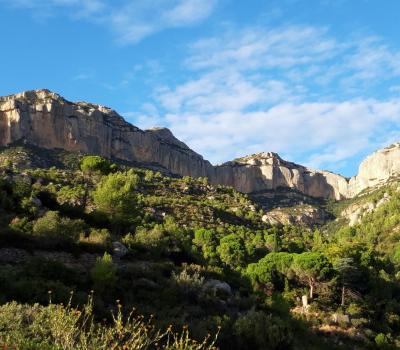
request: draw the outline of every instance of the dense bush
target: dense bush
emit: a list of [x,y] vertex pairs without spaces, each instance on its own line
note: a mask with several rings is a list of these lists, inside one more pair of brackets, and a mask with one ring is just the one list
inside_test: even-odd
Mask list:
[[85,228],[85,223],[81,220],[72,220],[68,218],[60,216],[58,212],[54,211],[47,211],[44,216],[38,219],[33,226],[33,234],[44,239],[47,239],[64,242],[76,242],[81,234]]
[[111,255],[105,252],[102,258],[98,258],[94,266],[91,271],[91,276],[94,286],[95,291],[99,292],[100,294],[111,293],[115,287],[117,280],[117,266],[113,263]]
[[82,158],[80,165],[81,170],[85,173],[89,175],[91,175],[97,173],[103,175],[107,175],[117,169],[117,165],[111,163],[105,159],[99,156],[86,156]]
[[128,171],[112,173],[102,179],[93,193],[93,199],[96,206],[99,211],[109,216],[111,221],[116,224],[120,224],[129,218],[133,213],[135,206],[135,195],[134,191],[139,183],[139,177],[131,170]]
[[293,336],[287,324],[280,319],[267,314],[262,311],[256,311],[252,310],[237,319],[234,325],[234,331],[240,344],[240,348],[255,349],[284,349],[289,347],[293,340]]

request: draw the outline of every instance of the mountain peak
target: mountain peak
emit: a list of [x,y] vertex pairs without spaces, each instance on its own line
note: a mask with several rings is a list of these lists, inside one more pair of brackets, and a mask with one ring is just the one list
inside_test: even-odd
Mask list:
[[236,162],[243,163],[251,165],[264,165],[269,164],[274,165],[278,165],[284,162],[285,162],[277,153],[273,152],[261,152],[249,155],[235,159]]
[[107,107],[86,102],[69,102],[58,94],[46,89],[38,89],[0,98],[0,145],[4,146],[23,139],[28,144],[48,149],[57,148],[91,154],[132,162],[181,176],[208,177],[212,183],[230,186],[247,193],[274,190],[281,187],[291,188],[310,196],[339,199],[354,196],[365,188],[385,181],[391,177],[400,174],[400,143],[396,143],[367,157],[360,165],[359,175],[349,180],[339,175],[324,171],[310,169],[300,165],[283,160],[276,152],[263,152],[246,156],[218,166],[214,166],[175,137],[168,128],[155,128],[144,131],[127,122],[115,111]]
[[21,100],[19,99],[31,101],[40,100],[52,99],[65,101],[65,99],[60,95],[47,89],[35,89],[33,90],[29,90],[22,92],[6,96],[0,97],[0,101],[5,102],[5,101],[14,100]]

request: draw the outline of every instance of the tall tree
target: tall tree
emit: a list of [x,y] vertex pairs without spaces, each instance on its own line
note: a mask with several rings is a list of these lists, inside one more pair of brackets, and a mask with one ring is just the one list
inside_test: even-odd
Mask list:
[[99,211],[108,215],[112,223],[116,224],[116,225],[125,219],[133,212],[135,205],[135,195],[134,191],[138,185],[139,177],[131,170],[124,173],[120,172],[112,173],[102,179],[102,180],[97,186],[93,194],[94,203]]
[[299,279],[308,283],[309,287],[309,296],[312,300],[314,293],[314,289],[318,281],[319,281],[328,275],[332,270],[332,266],[326,257],[322,254],[318,252],[305,252],[300,254],[295,255],[294,258],[292,267],[295,273]]

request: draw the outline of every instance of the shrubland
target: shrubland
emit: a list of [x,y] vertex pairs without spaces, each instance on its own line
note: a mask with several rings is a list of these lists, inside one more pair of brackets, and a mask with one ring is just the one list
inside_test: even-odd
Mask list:
[[[312,349],[395,348],[400,341],[400,289],[398,268],[400,264],[400,195],[396,181],[346,202],[323,203],[337,219],[319,227],[271,225],[262,221],[263,208],[247,196],[227,187],[210,185],[206,179],[179,178],[94,156],[59,154],[20,147],[3,149],[0,176],[0,300],[0,342],[12,349],[123,349],[150,349],[160,347],[171,349],[204,349],[216,346],[222,349]],[[386,200],[351,226],[341,213],[348,207],[371,202],[377,203],[386,195]],[[33,159],[32,154],[37,156],[23,169],[15,159]],[[145,318],[129,317],[134,309]],[[121,253],[115,249],[121,246],[126,250]]]

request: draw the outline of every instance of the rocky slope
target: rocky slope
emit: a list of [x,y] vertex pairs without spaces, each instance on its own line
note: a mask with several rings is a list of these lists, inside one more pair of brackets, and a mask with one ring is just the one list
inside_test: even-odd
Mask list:
[[4,146],[20,140],[33,145],[49,149],[58,148],[70,151],[78,151],[91,154],[97,154],[110,158],[140,163],[145,166],[154,167],[176,175],[199,177],[208,177],[212,183],[232,186],[241,192],[250,193],[272,190],[283,187],[290,188],[312,197],[340,199],[352,197],[367,187],[376,185],[400,172],[400,143],[375,153],[369,157],[361,164],[359,174],[350,180],[342,176],[329,172],[310,169],[300,165],[282,160],[277,154],[269,152],[252,155],[214,167],[200,155],[190,149],[187,145],[175,138],[168,129],[158,128],[144,131],[128,123],[114,111],[103,106],[82,102],[73,103],[48,90],[35,90],[0,98],[0,145]]

